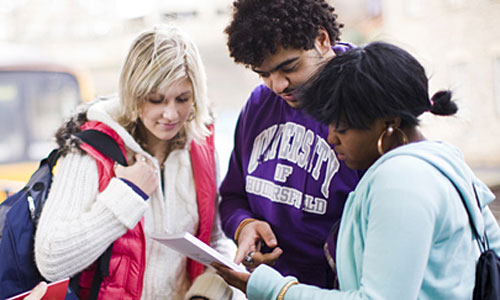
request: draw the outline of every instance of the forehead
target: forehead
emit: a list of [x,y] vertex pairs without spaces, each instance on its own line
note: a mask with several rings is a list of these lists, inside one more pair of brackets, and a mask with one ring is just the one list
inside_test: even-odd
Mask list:
[[175,96],[184,93],[188,92],[192,92],[193,88],[191,81],[187,76],[185,76],[175,81],[170,84],[166,84],[159,87],[157,90],[152,92],[152,94],[154,94],[161,95],[166,97],[171,96]]
[[258,66],[254,66],[252,69],[256,71],[264,72],[268,72],[277,67],[281,64],[289,60],[296,58],[301,58],[299,57],[306,51],[302,49],[290,48],[283,48],[282,46],[278,46],[276,51],[274,54],[270,54],[263,60],[262,64]]

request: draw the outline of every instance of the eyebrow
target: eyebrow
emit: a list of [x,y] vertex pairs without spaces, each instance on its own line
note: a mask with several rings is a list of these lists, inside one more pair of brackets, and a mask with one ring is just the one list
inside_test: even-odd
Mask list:
[[192,91],[190,90],[186,90],[188,91],[185,91],[177,95],[177,97],[180,97],[190,95],[192,94]]
[[269,71],[266,72],[266,71],[257,70],[256,68],[252,68],[253,71],[259,74],[267,73],[271,73],[284,67],[285,66],[290,64],[298,60],[299,58],[299,56],[292,58],[286,60],[275,67]]
[[[192,94],[192,91],[191,90],[187,90],[183,92],[182,92],[174,97],[178,98],[177,97],[187,96]],[[149,95],[151,96],[149,97],[153,96],[151,97],[157,96],[163,99],[166,97],[164,96],[166,95],[162,94],[156,92]]]

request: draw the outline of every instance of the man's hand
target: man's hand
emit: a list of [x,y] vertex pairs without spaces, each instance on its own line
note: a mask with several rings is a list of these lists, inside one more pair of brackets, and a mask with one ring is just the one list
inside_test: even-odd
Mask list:
[[115,167],[115,171],[116,177],[121,178],[128,180],[133,183],[149,196],[157,189],[158,185],[158,176],[156,172],[152,162],[147,160],[144,156],[137,154],[135,156],[136,161],[132,165],[124,167],[125,166],[118,165]]
[[[251,271],[262,263],[273,265],[276,260],[283,252],[279,247],[275,236],[271,228],[267,222],[258,220],[255,220],[248,223],[242,228],[238,237],[238,249],[234,260],[236,264],[243,263]],[[263,254],[261,252],[262,241],[270,248],[274,248],[271,253]],[[243,259],[248,255],[250,259]]]

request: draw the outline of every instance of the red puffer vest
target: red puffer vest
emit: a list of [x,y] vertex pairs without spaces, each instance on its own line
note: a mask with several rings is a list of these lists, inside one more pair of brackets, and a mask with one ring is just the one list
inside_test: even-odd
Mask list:
[[[136,226],[114,242],[109,267],[109,276],[104,278],[99,291],[98,299],[141,299],[143,280],[146,265],[144,223],[144,217]],[[211,133],[201,145],[193,141],[190,145],[190,154],[195,183],[199,217],[199,229],[197,237],[209,245],[214,218],[216,193],[213,125],[209,125]],[[96,159],[99,177],[99,192],[103,191],[114,176],[113,161],[86,144],[82,144],[80,147]],[[92,129],[101,131],[112,137],[118,144],[125,155],[125,149],[123,141],[113,129],[101,122],[91,121],[82,125],[81,130]],[[81,273],[79,299],[88,299],[89,292],[92,284],[92,280],[95,269],[95,263]],[[191,282],[204,271],[204,265],[188,259],[188,271]]]

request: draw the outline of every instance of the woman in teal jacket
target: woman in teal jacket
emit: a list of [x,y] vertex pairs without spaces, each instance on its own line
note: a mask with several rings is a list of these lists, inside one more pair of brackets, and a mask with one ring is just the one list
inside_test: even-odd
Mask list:
[[439,91],[429,101],[428,94],[428,80],[422,66],[407,52],[393,45],[378,42],[352,50],[331,60],[304,92],[304,109],[320,121],[330,124],[329,142],[335,145],[337,156],[353,169],[368,169],[355,189],[349,196],[340,223],[333,227],[330,237],[325,245],[325,252],[338,277],[339,290],[327,290],[300,284],[292,276],[284,277],[269,266],[261,265],[251,275],[237,272],[218,266],[218,272],[230,283],[245,291],[250,300],[337,299],[471,299],[474,286],[476,262],[480,254],[460,193],[471,213],[472,220],[480,232],[486,232],[490,247],[498,254],[500,250],[500,229],[487,204],[494,200],[494,195],[473,173],[467,165],[458,149],[446,143],[426,140],[418,127],[418,116],[427,111],[437,115],[453,115],[458,111],[449,91]]

